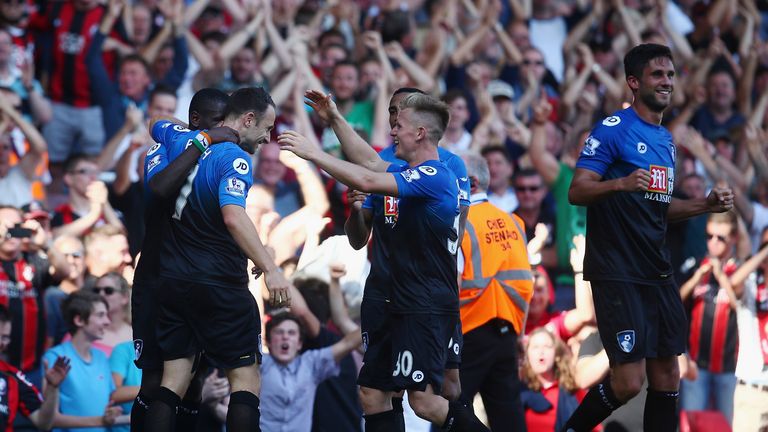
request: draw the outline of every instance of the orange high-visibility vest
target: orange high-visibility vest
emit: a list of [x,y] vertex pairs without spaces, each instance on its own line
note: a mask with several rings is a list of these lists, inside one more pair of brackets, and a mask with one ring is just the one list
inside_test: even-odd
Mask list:
[[465,231],[461,246],[464,259],[464,266],[460,291],[460,313],[463,333],[467,333],[495,318],[503,319],[511,323],[518,334],[522,334],[529,303],[533,293],[533,280],[526,247],[527,243],[523,221],[517,215],[510,215],[486,201],[471,205],[469,211]]

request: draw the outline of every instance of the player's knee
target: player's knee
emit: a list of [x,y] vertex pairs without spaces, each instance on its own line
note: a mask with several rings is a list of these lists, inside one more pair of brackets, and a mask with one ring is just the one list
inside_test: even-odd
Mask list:
[[426,392],[412,391],[408,391],[408,401],[415,414],[421,418],[426,419],[433,419],[440,410],[440,402],[446,403],[441,397],[436,397],[433,395]]
[[671,357],[653,361],[649,361],[648,375],[649,387],[658,390],[670,391],[679,389],[680,374],[679,365],[676,357]]
[[626,402],[635,397],[642,389],[645,379],[645,374],[641,373],[638,375],[625,374],[621,375],[613,375],[611,381],[611,387],[616,398],[622,402]]
[[359,395],[363,412],[370,415],[390,410],[391,408],[391,399],[392,395],[390,393],[379,390],[366,387],[359,387]]

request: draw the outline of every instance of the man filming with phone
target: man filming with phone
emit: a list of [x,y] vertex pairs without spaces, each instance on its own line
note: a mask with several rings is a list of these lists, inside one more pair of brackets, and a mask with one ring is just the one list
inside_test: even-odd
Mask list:
[[43,353],[46,330],[43,307],[43,288],[51,283],[48,268],[35,265],[26,260],[22,252],[22,241],[33,234],[32,230],[22,227],[23,219],[22,212],[17,208],[9,206],[0,206],[0,303],[7,305],[12,317],[11,339],[7,352],[8,363],[24,372],[32,383],[41,388],[42,375],[39,360]]

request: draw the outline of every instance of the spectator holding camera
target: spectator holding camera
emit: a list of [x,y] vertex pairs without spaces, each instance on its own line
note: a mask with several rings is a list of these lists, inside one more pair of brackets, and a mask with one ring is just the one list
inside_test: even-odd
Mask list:
[[15,207],[1,206],[0,214],[0,304],[6,304],[12,315],[12,327],[11,338],[7,352],[7,359],[10,364],[28,374],[33,383],[40,386],[42,378],[39,373],[39,361],[43,350],[46,331],[43,307],[43,291],[46,286],[51,285],[48,269],[36,267],[28,262],[22,254],[22,238],[31,236],[31,231],[21,227],[22,219],[21,211]]

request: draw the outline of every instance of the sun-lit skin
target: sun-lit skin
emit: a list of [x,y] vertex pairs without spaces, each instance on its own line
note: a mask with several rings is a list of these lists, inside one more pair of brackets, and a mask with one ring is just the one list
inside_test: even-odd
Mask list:
[[75,319],[80,322],[82,332],[86,339],[92,342],[103,338],[106,330],[110,323],[111,322],[108,315],[108,307],[102,302],[101,301],[93,303],[93,308],[88,318],[84,323],[77,316]]
[[658,57],[650,61],[643,69],[641,77],[629,76],[627,80],[629,86],[635,94],[635,100],[633,106],[640,116],[646,120],[651,119],[656,124],[660,124],[663,111],[671,104],[675,80],[675,70],[672,61],[666,57]]

